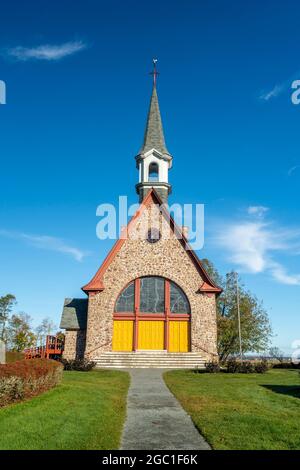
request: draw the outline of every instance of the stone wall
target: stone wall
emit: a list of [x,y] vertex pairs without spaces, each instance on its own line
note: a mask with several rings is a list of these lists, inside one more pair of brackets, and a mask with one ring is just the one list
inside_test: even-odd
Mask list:
[[84,357],[85,346],[86,338],[86,330],[69,330],[65,332],[65,341],[63,357],[66,359],[80,359]]
[[[216,347],[217,339],[216,314],[215,296],[209,296],[199,293],[198,290],[203,281],[196,267],[180,242],[170,230],[167,222],[156,207],[152,205],[142,213],[134,227],[130,229],[128,238],[124,243],[116,256],[105,272],[103,279],[104,287],[103,291],[89,297],[87,333],[85,356],[93,358],[97,357],[102,351],[112,351],[112,338],[114,305],[118,295],[127,284],[136,278],[149,275],[166,277],[179,285],[187,295],[191,308],[191,351],[200,352],[206,360],[212,359],[217,353]],[[159,228],[163,237],[156,243],[151,244],[146,239],[149,228],[154,226]]]

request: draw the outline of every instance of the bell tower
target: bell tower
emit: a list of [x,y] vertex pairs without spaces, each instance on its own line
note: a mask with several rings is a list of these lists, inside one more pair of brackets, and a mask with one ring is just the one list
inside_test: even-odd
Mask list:
[[159,106],[156,86],[158,73],[156,67],[157,59],[153,59],[153,86],[152,93],[142,148],[136,157],[136,164],[139,171],[139,182],[136,186],[136,190],[139,195],[139,200],[141,203],[151,188],[154,188],[164,203],[168,203],[168,196],[171,192],[171,186],[168,181],[168,172],[172,165],[172,157],[166,147],[163,130]]

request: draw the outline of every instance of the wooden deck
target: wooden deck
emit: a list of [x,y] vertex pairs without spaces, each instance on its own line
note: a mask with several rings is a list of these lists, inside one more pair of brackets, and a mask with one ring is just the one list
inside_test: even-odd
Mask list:
[[25,359],[44,358],[49,359],[55,359],[62,356],[64,348],[64,341],[55,336],[48,335],[46,338],[46,344],[42,346],[36,347],[28,348],[24,350]]

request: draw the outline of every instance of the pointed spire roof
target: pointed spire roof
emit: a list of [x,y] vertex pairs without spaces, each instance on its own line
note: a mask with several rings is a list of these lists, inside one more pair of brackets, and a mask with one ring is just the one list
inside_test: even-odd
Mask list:
[[154,148],[161,153],[170,155],[167,149],[165,142],[162,123],[160,112],[157,92],[156,85],[156,80],[154,80],[152,93],[148,115],[146,127],[144,137],[144,141],[141,149],[139,153],[141,154],[146,152]]

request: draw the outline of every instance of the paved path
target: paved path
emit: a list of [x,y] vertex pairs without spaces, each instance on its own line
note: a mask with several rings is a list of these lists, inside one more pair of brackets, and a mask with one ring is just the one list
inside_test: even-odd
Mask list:
[[147,450],[209,450],[210,447],[194,426],[190,418],[166,386],[162,377],[163,369],[130,369],[131,383],[128,396],[127,407],[127,417],[123,432],[121,450],[136,450],[140,449]]

